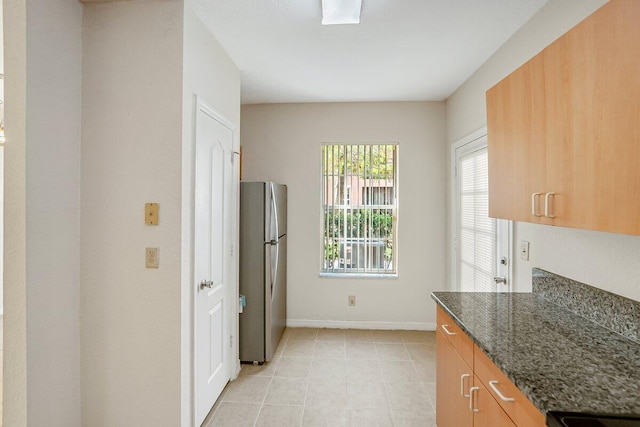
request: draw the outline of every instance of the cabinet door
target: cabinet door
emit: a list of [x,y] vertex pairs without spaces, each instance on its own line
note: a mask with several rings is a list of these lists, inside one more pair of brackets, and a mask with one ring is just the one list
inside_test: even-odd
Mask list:
[[[489,170],[489,213],[490,217],[532,222],[543,222],[544,217],[532,215],[532,193],[540,193],[545,191],[545,159],[546,155],[545,132],[545,108],[543,71],[544,65],[542,55],[537,55],[486,92]],[[543,200],[538,197],[537,202],[539,215],[543,210]]]
[[[640,27],[640,2],[636,0],[611,0],[544,50],[487,92],[487,111],[489,152],[490,216],[509,219],[612,232],[640,235],[640,210],[637,206],[640,195],[640,169],[637,165],[640,154]],[[544,213],[546,193],[556,193],[549,200],[548,213],[555,218],[530,216],[531,193],[541,193],[538,213]]]
[[515,425],[505,412],[487,390],[477,377],[474,377],[473,404],[473,408],[477,410],[474,414],[474,427],[515,427]]
[[640,18],[640,3],[636,0],[612,0],[544,50],[545,95],[547,103],[546,129],[547,145],[547,190],[556,192],[551,208],[556,217],[553,224],[573,227],[640,235],[640,210],[637,205],[640,198],[640,118]]
[[466,363],[440,331],[438,330],[436,334],[437,357],[436,386],[436,422],[439,427],[471,427],[473,423],[473,414],[469,409],[469,399],[463,396],[461,392],[461,385],[464,385],[463,393],[467,395],[473,381],[473,371]]

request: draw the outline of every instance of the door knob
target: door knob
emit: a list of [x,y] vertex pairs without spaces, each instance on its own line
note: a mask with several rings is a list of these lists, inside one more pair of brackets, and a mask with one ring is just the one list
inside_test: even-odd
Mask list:
[[505,284],[507,283],[507,279],[504,277],[494,277],[494,282],[497,284]]
[[213,281],[202,280],[200,284],[200,289],[208,288],[212,288],[213,286]]

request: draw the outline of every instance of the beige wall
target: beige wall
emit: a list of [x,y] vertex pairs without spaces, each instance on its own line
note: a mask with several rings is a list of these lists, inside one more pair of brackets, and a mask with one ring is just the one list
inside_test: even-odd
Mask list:
[[[59,0],[43,5],[31,0],[5,0],[7,100],[6,199],[6,298],[4,354],[4,425],[119,426],[126,425],[191,426],[192,396],[190,362],[193,357],[191,346],[190,299],[183,299],[185,287],[190,288],[191,202],[193,94],[202,95],[229,120],[240,123],[240,72],[205,28],[190,12],[183,16],[183,1],[176,0],[123,2],[85,5]],[[144,202],[160,202],[160,226],[143,226]],[[160,270],[144,269],[144,247],[160,246]]]
[[[514,240],[517,247],[520,240],[531,241],[530,261],[521,261],[518,256],[514,257],[514,290],[525,291],[531,290],[531,267],[539,267],[640,301],[640,263],[637,258],[640,248],[640,237],[519,223],[514,224]],[[550,43],[602,5],[606,0],[551,0],[506,43],[447,100],[447,138],[450,144],[486,124],[485,91],[540,51]]]
[[[444,102],[399,102],[395,103],[341,103],[248,105],[242,107],[241,143],[243,147],[244,180],[271,180],[287,184],[289,192],[288,222],[288,317],[290,322],[307,325],[369,327],[405,327],[432,328],[435,323],[435,313],[430,303],[430,292],[443,288],[445,277],[445,161],[446,156]],[[320,147],[322,142],[388,142],[399,141],[399,186],[398,279],[346,279],[320,278]],[[348,307],[347,295],[356,295],[357,307]]]
[[[82,329],[82,424],[89,426],[178,426],[181,418],[181,300],[182,108],[183,2],[179,0],[135,1],[89,4],[84,6],[81,229]],[[144,226],[145,202],[159,202],[159,226]],[[145,269],[145,247],[159,247],[159,269]]]
[[80,426],[79,241],[81,70],[81,45],[82,7],[80,3],[61,0],[42,2],[31,0],[4,0],[6,112],[7,143],[5,150],[5,291],[3,395],[4,425],[11,426],[41,425]]
[[[3,209],[4,203],[3,198],[4,194],[4,190],[0,192],[0,314],[3,314],[3,278],[3,251],[4,247],[3,240],[3,226],[4,222],[3,215]],[[0,0],[0,73],[4,74],[4,43],[2,18],[3,14],[2,9],[2,0]],[[0,146],[0,189],[4,189],[4,146]],[[4,119],[4,78],[0,82],[0,101],[2,101],[0,117],[0,121]]]

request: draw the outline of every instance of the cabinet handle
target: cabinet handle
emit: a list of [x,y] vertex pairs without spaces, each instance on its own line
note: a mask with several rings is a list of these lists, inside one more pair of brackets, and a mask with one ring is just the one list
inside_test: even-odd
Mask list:
[[448,330],[447,327],[449,325],[444,324],[440,326],[445,332],[448,336],[456,335],[456,333],[454,333]]
[[464,392],[465,384],[465,379],[470,377],[470,374],[463,374],[461,375],[460,386],[461,387],[460,390],[461,396],[465,398],[469,398],[469,394],[465,394]]
[[555,195],[557,193],[553,192],[549,192],[545,194],[545,216],[549,218],[555,218],[556,216],[552,214],[550,214],[550,207],[549,209],[550,203],[550,197]]
[[543,193],[535,192],[537,193],[532,193],[531,198],[531,212],[532,216],[541,217],[542,215],[537,212],[537,197],[541,195]]
[[479,387],[471,387],[469,390],[470,397],[469,398],[469,408],[471,412],[479,412],[479,410],[474,407],[474,392],[479,390]]
[[490,382],[489,380],[489,385],[502,401],[511,402],[515,401],[515,399],[513,398],[504,396],[498,389],[495,385],[498,384],[498,380],[491,380]]

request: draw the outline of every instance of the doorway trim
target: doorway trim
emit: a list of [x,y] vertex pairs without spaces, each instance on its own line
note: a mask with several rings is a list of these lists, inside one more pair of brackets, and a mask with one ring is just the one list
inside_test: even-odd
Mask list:
[[[449,223],[449,278],[448,289],[454,291],[458,291],[456,283],[457,282],[456,259],[457,253],[456,249],[457,241],[457,211],[458,207],[457,198],[457,151],[463,147],[475,143],[480,145],[479,140],[488,136],[487,127],[485,126],[453,142],[450,147],[449,179],[450,183],[449,194],[450,194],[448,219]],[[507,258],[507,291],[510,292],[514,289],[512,285],[513,275],[514,254],[513,251],[513,221],[499,220],[500,221],[507,221],[500,226],[502,230],[504,243],[498,242],[498,254],[504,254]]]

